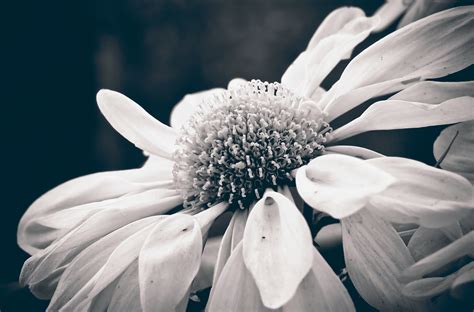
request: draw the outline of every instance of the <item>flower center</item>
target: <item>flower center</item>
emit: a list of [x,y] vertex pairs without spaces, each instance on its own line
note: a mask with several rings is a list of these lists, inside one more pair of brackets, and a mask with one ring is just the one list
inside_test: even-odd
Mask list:
[[203,111],[193,116],[177,142],[178,147],[175,156],[174,178],[177,189],[181,191],[185,207],[204,208],[222,201],[237,205],[243,209],[262,196],[265,189],[288,184],[293,180],[291,171],[307,163],[322,152],[327,135],[332,129],[323,119],[323,115],[311,100],[300,98],[278,83],[271,83],[254,80],[225,91],[223,95],[216,97],[202,107]]

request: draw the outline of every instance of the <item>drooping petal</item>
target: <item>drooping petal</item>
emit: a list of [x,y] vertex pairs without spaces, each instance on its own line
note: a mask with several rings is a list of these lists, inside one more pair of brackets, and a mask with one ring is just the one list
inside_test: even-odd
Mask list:
[[416,278],[420,278],[425,275],[435,271],[444,266],[466,255],[474,258],[474,231],[467,234],[455,241],[412,265],[404,271],[402,277],[403,279],[412,280]]
[[245,265],[242,252],[242,241],[231,254],[217,282],[213,287],[213,296],[210,297],[207,309],[210,312],[219,312],[223,311],[230,312],[250,311],[257,312],[267,312],[274,311],[264,306],[260,296],[259,290],[251,274]]
[[297,94],[312,98],[318,91],[319,85],[327,75],[341,60],[350,58],[353,49],[369,35],[378,22],[378,18],[367,18],[361,9],[353,7],[344,7],[334,11],[326,18],[318,29],[309,43],[307,49],[302,53],[298,57],[282,76],[282,83],[287,87]]
[[206,242],[202,254],[200,267],[198,272],[195,278],[192,283],[191,289],[191,293],[211,287],[213,284],[213,275],[217,260],[219,248],[222,238],[221,236],[209,238]]
[[102,113],[112,126],[123,136],[137,147],[149,153],[171,159],[175,148],[174,145],[177,137],[176,130],[163,124],[150,115],[136,103],[124,95],[114,91],[102,89],[98,92],[97,97],[98,105]]
[[474,184],[474,157],[471,155],[474,155],[474,120],[453,125],[443,130],[434,143],[433,150],[434,156],[438,162],[449,147],[449,150],[440,165],[443,168],[450,171],[455,172],[467,178]]
[[461,176],[447,171],[435,168],[414,160],[395,157],[385,157],[366,160],[371,164],[385,171],[395,177],[397,181],[381,193],[371,198],[370,203],[370,210],[387,220],[398,223],[416,223],[429,228],[437,228],[446,226],[458,221],[469,213],[473,206],[473,190],[471,184]]
[[414,0],[408,9],[399,23],[398,28],[403,27],[408,24],[425,17],[440,11],[447,9],[455,4],[459,0],[445,0],[441,1],[433,0]]
[[474,268],[472,265],[474,262],[472,262],[469,268],[457,276],[453,282],[451,286],[451,294],[455,297],[461,299],[467,299],[471,297],[474,290]]
[[368,159],[380,157],[384,157],[384,155],[366,148],[361,147],[357,146],[343,145],[336,145],[334,146],[326,147],[324,152],[332,153],[341,154],[359,158],[364,159]]
[[[410,5],[410,1],[402,0],[386,0],[384,4],[374,13],[374,17],[375,16],[379,17],[380,21],[379,25],[374,29],[374,32],[379,32],[384,30],[388,27],[401,15],[406,11],[408,6]],[[416,1],[414,0],[411,2]]]
[[170,124],[173,128],[178,130],[186,125],[187,121],[191,118],[191,116],[197,112],[202,112],[208,110],[209,101],[214,97],[220,95],[225,91],[221,88],[215,88],[208,90],[199,92],[186,95],[182,100],[175,105],[171,113],[170,120]]
[[138,279],[138,262],[136,261],[131,264],[125,271],[120,278],[110,302],[109,307],[109,311],[141,311],[140,295],[140,291]]
[[299,285],[311,268],[313,262],[312,243],[311,233],[303,217],[292,201],[277,192],[269,191],[256,203],[249,215],[243,237],[243,255],[245,264],[253,277],[259,290],[263,304],[269,308],[275,309],[280,307],[290,300]]
[[314,257],[312,269],[303,280],[298,288],[294,297],[284,306],[282,310],[287,312],[298,311],[331,311],[335,312],[350,311],[355,311],[351,298],[342,283],[334,272],[317,250],[313,248]]
[[432,126],[450,124],[474,119],[474,97],[470,97],[466,96],[447,100],[439,104],[430,104],[397,100],[389,100],[377,102],[372,105],[359,117],[345,125],[335,130],[332,134],[332,141],[338,141],[365,132],[377,130],[385,130],[415,128]]
[[298,192],[305,202],[315,209],[325,212],[335,218],[343,218],[356,212],[364,207],[369,201],[372,196],[383,191],[392,184],[395,183],[393,177],[365,161],[357,158],[343,155],[334,154],[317,157],[306,166],[301,167],[298,171],[296,177],[296,183]]
[[149,311],[153,311],[158,307],[164,311],[174,311],[188,292],[192,282],[199,269],[202,249],[202,235],[200,227],[196,220],[192,217],[184,214],[176,215],[175,213],[156,225],[146,240],[139,255],[139,278],[141,306],[145,312]]
[[441,77],[458,71],[474,63],[474,56],[471,52],[474,47],[474,34],[471,30],[473,26],[474,6],[465,6],[438,13],[408,25],[388,35],[365,50],[353,59],[343,72],[340,79],[325,95],[320,103],[328,115],[328,122],[373,97],[391,93],[405,88],[421,80]]
[[398,279],[402,271],[414,263],[410,253],[401,239],[391,225],[365,209],[353,215],[341,220],[343,233],[343,247],[347,270],[351,279],[359,294],[371,305],[381,311],[389,310],[398,311],[420,311],[421,305],[405,297],[402,293],[402,285]]

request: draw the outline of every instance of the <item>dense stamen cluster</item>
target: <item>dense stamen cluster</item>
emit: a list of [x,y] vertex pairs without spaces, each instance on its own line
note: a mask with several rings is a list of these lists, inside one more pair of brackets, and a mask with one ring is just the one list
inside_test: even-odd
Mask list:
[[221,96],[214,98],[203,111],[193,116],[177,143],[178,147],[175,156],[176,164],[174,170],[176,186],[182,193],[186,207],[205,208],[218,202],[227,201],[232,204],[237,204],[242,210],[256,199],[260,198],[266,188],[289,184],[292,180],[291,171],[307,163],[322,152],[327,134],[332,130],[315,104],[309,100],[297,96],[277,83],[270,83],[254,80],[227,91]]

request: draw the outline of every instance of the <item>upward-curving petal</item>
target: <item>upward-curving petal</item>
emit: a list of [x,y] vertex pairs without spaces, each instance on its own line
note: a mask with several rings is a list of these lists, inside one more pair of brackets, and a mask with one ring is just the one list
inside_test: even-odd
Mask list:
[[171,159],[173,155],[175,142],[177,137],[176,130],[160,122],[150,115],[136,103],[124,95],[114,91],[102,89],[97,94],[97,103],[102,113],[112,126],[123,136],[137,147],[149,153]]
[[405,88],[421,80],[441,77],[456,72],[473,64],[474,60],[474,33],[472,29],[474,25],[474,6],[466,6],[440,12],[408,25],[385,37],[374,44],[355,57],[345,69],[340,79],[324,96],[320,104],[328,115],[328,122],[348,111],[367,100],[373,97],[391,93]]
[[310,270],[313,262],[312,240],[310,231],[302,215],[291,200],[276,192],[268,191],[261,200],[256,203],[249,215],[243,237],[243,256],[245,264],[254,279],[259,291],[263,304],[267,307],[273,309],[281,307],[292,298],[303,279]]

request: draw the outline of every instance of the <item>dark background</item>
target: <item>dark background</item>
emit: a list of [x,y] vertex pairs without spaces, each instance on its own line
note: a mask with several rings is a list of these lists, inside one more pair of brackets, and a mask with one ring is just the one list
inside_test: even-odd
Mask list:
[[[5,311],[42,311],[47,302],[37,300],[26,291],[18,289],[16,282],[22,265],[28,256],[16,246],[16,227],[21,216],[34,199],[53,187],[71,178],[98,171],[137,167],[144,161],[142,154],[112,129],[101,115],[95,103],[95,94],[101,88],[110,88],[126,94],[163,122],[167,122],[172,106],[187,93],[215,87],[225,87],[233,77],[278,81],[286,68],[305,47],[312,34],[327,14],[336,8],[345,5],[361,6],[369,15],[384,1],[302,0],[266,0],[223,1],[213,0],[191,1],[102,0],[98,1],[12,1],[2,7],[1,92],[2,127],[1,216],[0,310]],[[433,164],[431,146],[440,128],[363,134],[353,139],[352,143],[373,148],[388,155],[406,156]],[[335,70],[323,85],[327,88],[335,81],[347,62]],[[473,78],[472,68],[450,78],[457,80],[468,80]],[[357,51],[381,36],[376,34],[364,42]]]

